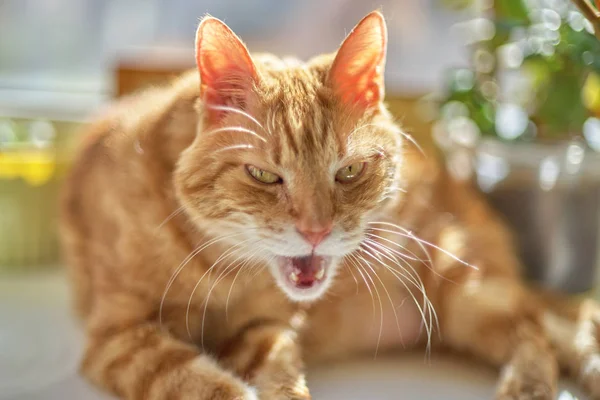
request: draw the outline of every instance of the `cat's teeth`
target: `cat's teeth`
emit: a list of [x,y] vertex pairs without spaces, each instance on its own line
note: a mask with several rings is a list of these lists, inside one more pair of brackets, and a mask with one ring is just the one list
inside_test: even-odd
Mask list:
[[291,271],[289,275],[290,280],[296,283],[300,280],[299,279],[298,275],[295,271]]
[[324,276],[325,272],[325,271],[324,267],[321,266],[315,275],[315,276],[318,280],[322,280]]

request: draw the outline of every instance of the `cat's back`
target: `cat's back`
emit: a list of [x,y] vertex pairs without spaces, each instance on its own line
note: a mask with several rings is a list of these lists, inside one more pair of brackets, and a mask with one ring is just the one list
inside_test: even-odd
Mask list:
[[168,85],[149,89],[114,102],[105,109],[85,127],[78,152],[64,184],[61,202],[61,236],[64,255],[76,288],[76,301],[79,311],[85,314],[88,307],[85,299],[89,297],[92,265],[106,264],[108,271],[113,257],[124,257],[115,250],[126,240],[133,250],[132,241],[144,241],[143,222],[154,223],[152,216],[161,215],[171,206],[169,191],[171,174],[179,155],[193,140],[197,123],[195,107],[198,89],[198,80],[195,74],[189,72]]
[[63,193],[63,210],[67,220],[84,211],[81,206],[82,201],[88,210],[92,204],[100,204],[112,197],[122,197],[123,191],[130,193],[135,189],[140,189],[156,179],[170,173],[179,155],[193,140],[196,127],[196,114],[194,107],[197,97],[198,79],[191,73],[183,76],[169,85],[149,89],[116,101],[100,112],[84,130],[80,148],[66,181]]

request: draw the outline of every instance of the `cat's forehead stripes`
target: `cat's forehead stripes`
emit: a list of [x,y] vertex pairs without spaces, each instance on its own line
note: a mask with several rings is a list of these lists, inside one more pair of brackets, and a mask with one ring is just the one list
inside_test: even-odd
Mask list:
[[338,135],[333,132],[328,101],[321,92],[323,84],[321,75],[304,67],[283,71],[273,76],[271,82],[273,95],[267,118],[275,136],[273,154],[274,162],[279,165],[283,162],[304,160],[308,162],[313,162],[312,158],[320,153],[322,159],[323,153],[337,152],[342,144]]

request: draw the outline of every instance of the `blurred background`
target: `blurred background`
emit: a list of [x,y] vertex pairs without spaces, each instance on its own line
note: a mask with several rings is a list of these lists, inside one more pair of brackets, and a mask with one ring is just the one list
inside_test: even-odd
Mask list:
[[441,157],[458,179],[472,180],[515,227],[528,278],[568,292],[586,292],[593,288],[598,268],[600,197],[598,189],[600,135],[600,45],[594,27],[599,25],[594,0],[317,0],[290,1],[264,0],[0,0],[0,269],[6,271],[37,270],[60,264],[56,233],[56,206],[58,189],[86,121],[103,104],[145,86],[161,83],[193,65],[193,36],[200,17],[209,13],[225,21],[255,51],[308,58],[319,53],[334,51],[355,23],[370,10],[381,8],[389,25],[389,49],[386,73],[387,101],[396,117],[433,157]]
[[[446,8],[441,0],[366,1],[362,0],[296,1],[260,0],[0,0],[0,268],[22,270],[59,264],[56,236],[56,209],[57,189],[68,166],[82,126],[101,105],[146,85],[160,83],[188,68],[194,68],[194,36],[200,18],[208,13],[225,21],[247,44],[252,51],[266,51],[281,55],[294,55],[305,59],[323,52],[335,51],[347,33],[369,11],[380,7],[388,17],[390,33],[387,79],[389,98],[415,99],[441,85],[444,70],[450,65],[468,65],[468,53],[452,28],[469,14]],[[413,128],[422,123],[411,110],[401,111],[401,117],[415,120]]]

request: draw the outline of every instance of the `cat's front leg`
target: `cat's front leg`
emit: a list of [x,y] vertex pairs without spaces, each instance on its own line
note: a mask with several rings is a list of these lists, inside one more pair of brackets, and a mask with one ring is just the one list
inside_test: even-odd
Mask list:
[[596,302],[592,300],[587,300],[582,304],[575,337],[573,342],[575,350],[572,355],[578,368],[575,368],[574,375],[583,385],[586,390],[592,395],[594,399],[600,399],[600,305]]
[[85,375],[95,383],[118,395],[121,399],[142,400],[158,400],[167,399],[190,400],[258,400],[255,391],[232,374],[222,369],[209,356],[199,354],[195,348],[171,338],[161,331],[158,326],[148,325],[140,325],[126,328],[118,332],[90,336],[82,369]]
[[290,327],[276,322],[262,321],[254,321],[243,328],[224,346],[219,357],[221,364],[233,371],[258,390],[258,395],[261,400],[306,400],[311,398],[305,381],[304,370],[298,338],[298,333]]
[[200,353],[197,347],[174,338],[164,329],[150,319],[142,318],[143,304],[129,296],[109,296],[101,299],[97,302],[91,319],[88,323],[87,346],[81,368],[83,373],[93,382],[115,394],[121,399],[134,400],[257,400],[258,396],[253,388],[230,372],[224,369],[208,355]]
[[[575,301],[570,303],[575,305],[575,309],[568,312],[553,312],[547,313],[544,319],[546,328],[557,350],[561,365],[575,378],[594,399],[600,399],[600,304],[590,299],[586,299],[582,302]],[[566,300],[560,303],[565,304]]]
[[442,294],[439,298],[438,312],[443,343],[457,350],[470,353],[500,368],[501,373],[495,398],[505,400],[555,400],[559,371],[557,359],[542,324],[543,310],[531,295],[513,277],[485,276],[466,280],[443,281],[438,288]]

